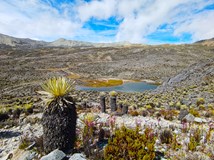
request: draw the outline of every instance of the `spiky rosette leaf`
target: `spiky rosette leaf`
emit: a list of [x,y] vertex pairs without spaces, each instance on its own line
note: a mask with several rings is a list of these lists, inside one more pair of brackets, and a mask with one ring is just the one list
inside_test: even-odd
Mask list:
[[47,104],[48,104],[59,97],[63,97],[62,98],[67,95],[74,89],[74,82],[72,82],[68,80],[64,77],[55,77],[48,79],[46,82],[41,85],[43,91],[38,91],[39,94],[41,94],[41,97],[43,101]]

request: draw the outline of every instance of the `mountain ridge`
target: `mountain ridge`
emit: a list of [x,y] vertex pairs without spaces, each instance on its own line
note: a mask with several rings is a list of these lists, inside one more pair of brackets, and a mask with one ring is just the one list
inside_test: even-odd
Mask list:
[[[65,48],[74,47],[118,47],[137,46],[146,46],[146,44],[134,44],[126,41],[122,42],[106,43],[96,43],[81,41],[72,40],[68,40],[64,38],[60,38],[54,41],[50,42],[35,40],[28,38],[18,38],[11,36],[10,36],[3,34],[0,33],[0,47],[11,47],[32,48],[51,47],[61,47]],[[207,39],[194,42],[193,44],[199,45],[197,44],[208,46],[214,46],[214,38],[210,38],[212,39]],[[164,45],[172,45],[170,44],[161,44]]]
[[132,46],[140,45],[140,46],[144,44],[132,44],[129,42],[125,42],[107,43],[95,43],[82,41],[68,40],[64,38],[60,38],[56,40],[51,42],[47,42],[43,41],[33,40],[29,38],[18,38],[11,36],[5,35],[0,33],[0,47],[19,47],[23,48],[28,47],[32,48],[47,47],[65,47],[63,48],[70,47],[107,47],[116,46],[114,47],[121,46],[127,46],[134,45]]

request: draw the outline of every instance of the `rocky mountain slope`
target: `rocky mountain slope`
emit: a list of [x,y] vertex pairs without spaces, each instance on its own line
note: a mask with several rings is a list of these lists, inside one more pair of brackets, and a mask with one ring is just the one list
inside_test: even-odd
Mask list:
[[61,38],[52,42],[50,42],[38,41],[27,38],[16,38],[11,36],[3,35],[5,34],[0,34],[0,48],[10,47],[29,48],[40,48],[44,47],[48,48],[53,47],[61,47],[65,48],[74,47],[114,47],[130,46],[131,45],[136,46],[141,46],[141,44],[132,44],[128,42],[109,43],[93,43],[80,41],[68,40]]
[[199,44],[207,46],[214,46],[214,38],[212,38],[210,39],[198,41],[197,40],[196,44]]
[[29,48],[33,48],[42,47],[46,45],[47,43],[48,42],[40,41],[33,40],[26,38],[17,38],[9,36],[2,34],[0,34],[0,47],[6,46],[9,47],[9,46],[12,47],[16,47]]
[[83,47],[81,46],[86,47],[93,47],[93,43],[78,41],[67,40],[63,38],[61,38],[57,40],[49,43],[48,42],[47,47]]
[[185,86],[194,85],[198,85],[200,84],[205,85],[211,82],[213,82],[214,84],[214,59],[208,59],[210,60],[205,60],[192,65],[186,69],[185,69],[180,73],[164,82],[162,86],[161,87],[163,88],[168,87],[172,87]]

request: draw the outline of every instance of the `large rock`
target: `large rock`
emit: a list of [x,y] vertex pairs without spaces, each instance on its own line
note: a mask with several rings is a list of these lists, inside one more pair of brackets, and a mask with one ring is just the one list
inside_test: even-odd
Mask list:
[[72,155],[69,159],[70,160],[86,160],[86,156],[82,154],[78,153],[76,153]]
[[179,115],[178,120],[182,120],[185,116],[189,114],[190,113],[186,110],[181,110]]
[[42,157],[41,160],[61,160],[66,157],[66,154],[63,152],[57,149],[51,152],[47,155]]
[[192,114],[187,114],[189,115],[186,115],[183,119],[187,120],[187,122],[193,122],[195,118]]
[[196,117],[194,120],[194,122],[199,123],[207,123],[207,120],[205,119],[199,118],[201,117]]

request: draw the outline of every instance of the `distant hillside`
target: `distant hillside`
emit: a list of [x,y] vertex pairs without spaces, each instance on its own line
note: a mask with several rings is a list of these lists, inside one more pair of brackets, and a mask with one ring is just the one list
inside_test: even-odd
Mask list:
[[210,38],[212,39],[203,40],[195,42],[195,44],[201,44],[207,46],[214,46],[214,38]]
[[[136,47],[145,46],[145,44],[133,44],[129,42],[125,42],[107,43],[95,43],[79,41],[69,40],[62,38],[59,39],[52,42],[39,41],[30,39],[28,38],[17,38],[10,36],[2,34],[0,34],[0,48],[14,47],[25,48],[35,48],[48,47],[46,48],[55,47],[69,48],[76,47],[96,47],[100,48],[105,47],[127,47],[134,46]],[[214,38],[211,39],[198,41],[193,44],[198,44],[206,46],[214,46]],[[166,43],[165,46],[167,45]]]
[[3,46],[19,47],[28,47],[32,48],[41,47],[45,46],[47,43],[48,42],[40,41],[33,40],[26,38],[17,38],[9,36],[2,34],[0,34],[0,45]]
[[67,40],[63,38],[61,38],[57,40],[49,43],[48,42],[47,46],[54,47],[80,47],[82,46],[87,47],[92,47],[94,46],[93,43],[80,41]]
[[61,38],[57,40],[52,42],[38,41],[29,39],[21,38],[16,38],[11,36],[3,35],[5,34],[0,34],[0,48],[14,47],[29,48],[50,47],[61,47],[65,48],[76,47],[114,47],[133,46],[141,46],[141,44],[132,44],[128,42],[107,43],[97,43],[85,42],[81,41],[67,40],[63,38]]

